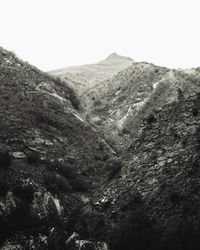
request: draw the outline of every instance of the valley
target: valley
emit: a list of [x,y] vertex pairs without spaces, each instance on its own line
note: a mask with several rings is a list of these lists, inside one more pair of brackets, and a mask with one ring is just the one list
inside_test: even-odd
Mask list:
[[13,53],[0,47],[0,147],[0,226],[1,230],[0,249],[4,250],[11,249],[126,250],[199,250],[200,215],[199,211],[200,201],[199,185],[200,175],[200,68],[188,69],[171,69],[144,62],[136,62],[132,59],[114,53],[96,64],[78,66],[55,70],[46,73],[21,60]]

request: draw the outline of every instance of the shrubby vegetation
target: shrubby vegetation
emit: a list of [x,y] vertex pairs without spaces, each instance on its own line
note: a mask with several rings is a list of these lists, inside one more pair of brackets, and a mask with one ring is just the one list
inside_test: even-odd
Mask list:
[[3,151],[5,150],[1,151],[0,152],[0,169],[8,169],[11,163],[11,157],[8,151]]
[[13,193],[20,199],[25,202],[31,202],[33,200],[34,196],[34,189],[32,185],[30,184],[20,184],[16,185],[13,189]]
[[46,183],[47,187],[50,191],[57,192],[61,191],[62,192],[69,192],[71,191],[84,192],[88,191],[89,186],[88,185],[83,176],[82,176],[75,170],[74,170],[72,166],[56,161],[52,163],[48,163],[48,174],[46,178]]
[[[67,84],[58,77],[53,76],[47,73],[42,71],[35,66],[29,64],[29,63],[22,60],[17,57],[14,52],[6,51],[4,48],[3,50],[6,55],[12,58],[12,61],[14,61],[22,67],[27,68],[27,70],[31,69],[34,72],[45,78],[49,81],[56,83],[55,88],[56,89],[57,89],[59,85],[59,89],[60,87],[65,93],[65,97],[70,100],[71,103],[74,108],[74,109],[79,110],[80,108],[80,102],[73,89],[67,86]],[[1,47],[0,49],[2,49]]]
[[104,167],[107,172],[108,170],[109,175],[108,173],[108,178],[111,179],[121,170],[122,164],[120,160],[121,159],[119,159],[115,157],[108,159],[105,163]]
[[149,124],[150,124],[156,121],[156,119],[154,115],[153,114],[149,114],[147,118],[148,125]]
[[154,225],[154,222],[149,219],[145,213],[142,208],[138,208],[138,209],[129,214],[123,222],[121,222],[119,226],[117,231],[114,234],[112,239],[111,240],[111,249],[116,250],[151,250],[156,250],[160,249],[159,246],[159,233],[156,229]]
[[1,180],[0,183],[0,196],[5,196],[9,189],[9,185],[7,181]]

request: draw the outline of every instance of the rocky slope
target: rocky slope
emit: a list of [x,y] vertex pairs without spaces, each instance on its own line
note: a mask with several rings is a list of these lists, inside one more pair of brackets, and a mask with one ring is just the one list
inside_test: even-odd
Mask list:
[[[0,48],[0,117],[1,121],[0,138],[0,244],[1,249],[22,249],[117,250],[198,250],[200,242],[200,195],[199,190],[200,170],[200,73],[199,69],[185,70],[172,70],[146,63],[134,63],[113,77],[102,82],[95,82],[95,86],[83,87],[80,101],[67,83],[46,74],[16,58],[13,54]],[[112,61],[113,55],[106,61]],[[113,146],[118,152],[112,151]]]
[[88,90],[83,97],[82,100],[86,108],[86,119],[96,126],[99,130],[103,132],[104,137],[119,151],[123,148],[128,146],[133,136],[139,132],[141,120],[149,115],[154,110],[162,108],[166,104],[178,100],[181,95],[187,96],[193,93],[200,91],[200,75],[198,69],[186,70],[171,70],[163,67],[159,67],[148,63],[137,63],[135,62],[126,69],[120,72],[112,78],[101,83],[97,83],[95,87]]
[[[108,174],[104,166],[104,162],[114,155],[108,145],[99,136],[92,127],[81,119],[76,111],[82,108],[75,94],[67,85],[58,79],[53,78],[17,58],[14,54],[0,48],[0,136],[0,224],[1,232],[0,243],[3,249],[62,249],[67,248],[67,240],[74,230],[74,213],[87,202],[94,188],[98,187],[104,180]],[[106,249],[100,247],[97,249]]]
[[191,250],[199,249],[200,237],[200,213],[199,209],[200,203],[199,181],[200,173],[200,157],[199,152],[200,144],[200,115],[199,111],[200,105],[200,97],[198,93],[187,97],[182,98],[178,101],[168,104],[141,123],[141,130],[140,134],[134,137],[130,145],[122,156],[122,167],[117,170],[107,183],[102,186],[101,191],[97,191],[95,196],[94,203],[102,220],[103,227],[106,232],[103,239],[110,243],[112,249],[130,249],[147,249],[180,250],[184,249]]
[[62,69],[54,70],[48,73],[52,74],[50,75],[59,76],[63,81],[67,81],[68,85],[69,83],[72,88],[74,88],[78,95],[82,96],[88,89],[93,88],[96,83],[101,82],[110,78],[117,73],[131,65],[133,62],[132,58],[121,56],[115,53],[113,53],[105,59],[95,64],[91,64],[79,66],[69,67]]

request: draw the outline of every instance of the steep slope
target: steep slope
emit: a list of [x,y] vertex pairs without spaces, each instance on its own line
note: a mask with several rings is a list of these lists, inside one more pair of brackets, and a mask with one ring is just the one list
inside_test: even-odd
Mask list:
[[[159,249],[166,250],[195,250],[199,249],[200,240],[200,215],[199,211],[200,201],[199,183],[200,171],[200,156],[199,152],[200,142],[200,96],[195,94],[183,98],[179,101],[168,104],[154,114],[153,119],[145,119],[141,124],[141,133],[134,138],[128,148],[123,154],[123,159],[122,168],[117,170],[108,183],[104,183],[101,190],[96,192],[96,197],[94,204],[102,220],[103,234],[105,240],[110,243],[112,249],[134,250],[155,250]],[[95,232],[98,238],[98,231]]]
[[103,163],[113,155],[109,147],[88,124],[80,119],[76,110],[81,108],[78,100],[73,91],[64,83],[58,79],[53,78],[17,58],[14,54],[0,48],[0,135],[0,225],[1,231],[0,244],[4,244],[1,249],[64,249],[67,239],[73,232],[74,211],[78,211],[81,206],[88,200],[93,189],[101,184],[107,174]]
[[49,73],[55,76],[59,76],[63,81],[67,81],[70,86],[75,89],[77,93],[81,96],[86,90],[91,88],[98,82],[100,82],[110,78],[115,74],[131,65],[133,62],[132,58],[121,56],[115,53],[113,53],[104,60],[96,64],[91,64],[79,66],[69,67],[62,69],[54,70],[50,72]]
[[120,72],[112,78],[104,82],[98,83],[85,94],[82,99],[87,113],[85,118],[92,123],[104,133],[104,137],[114,145],[116,149],[120,149],[129,145],[131,139],[139,130],[141,119],[148,116],[155,109],[161,108],[166,104],[178,100],[183,94],[187,96],[192,93],[200,91],[200,75],[198,71],[194,69],[190,70],[171,70],[163,67],[159,67],[148,63],[133,63],[130,67]]
[[[67,83],[46,74],[16,58],[13,54],[0,48],[0,163],[0,239],[1,249],[59,249],[79,250],[83,249],[98,250],[128,250],[198,250],[200,242],[200,215],[199,211],[200,201],[199,183],[200,177],[200,111],[200,68],[188,70],[172,70],[146,63],[134,63],[109,80],[103,81],[82,89],[81,103]],[[118,56],[113,54],[102,63],[112,65]],[[121,156],[117,158],[115,153],[108,144],[117,148]],[[107,144],[103,138],[107,139]]]

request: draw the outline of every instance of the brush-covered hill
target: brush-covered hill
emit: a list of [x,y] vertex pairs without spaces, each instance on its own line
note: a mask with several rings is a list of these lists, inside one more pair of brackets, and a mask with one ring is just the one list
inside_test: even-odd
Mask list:
[[[76,244],[93,244],[81,242],[79,237],[68,239],[74,231],[74,223],[76,213],[88,201],[91,194],[107,177],[109,171],[106,171],[104,162],[114,155],[108,145],[99,136],[94,129],[80,118],[77,111],[82,108],[73,90],[60,80],[52,77],[30,65],[20,60],[12,53],[0,48],[0,176],[0,239],[1,249],[72,249],[66,244]],[[101,243],[98,243],[99,249],[101,249]]]
[[129,57],[121,56],[115,53],[110,54],[106,59],[99,62],[95,64],[90,64],[86,65],[69,67],[61,69],[51,71],[50,74],[55,76],[59,76],[63,81],[67,81],[74,90],[81,96],[82,96],[84,92],[88,89],[92,88],[97,82],[101,82],[110,78],[117,73],[131,65],[134,61],[130,58]]
[[154,110],[158,110],[166,104],[177,100],[183,96],[187,96],[200,91],[200,75],[198,69],[182,70],[168,69],[164,67],[159,67],[149,63],[135,63],[120,72],[112,78],[97,84],[86,92],[82,97],[82,101],[85,106],[86,114],[86,119],[92,123],[101,131],[103,131],[104,137],[118,150],[129,145],[132,138],[140,129],[140,124],[142,119],[150,115]]
[[[157,111],[149,118],[142,120],[140,128],[141,132],[133,138],[130,145],[122,154],[122,165],[101,188],[101,191],[98,190],[95,195],[94,204],[102,219],[101,228],[93,233],[98,237],[98,233],[103,232],[103,239],[109,243],[112,249],[118,250],[156,250],[160,249],[165,250],[195,250],[199,249],[200,239],[200,212],[199,208],[200,204],[200,185],[199,181],[200,175],[200,156],[199,152],[200,144],[200,98],[199,94],[193,94],[171,103],[163,105],[163,108]],[[89,216],[85,216],[86,224],[90,224],[88,220]],[[114,164],[110,161],[108,165]]]
[[[36,249],[99,250],[198,250],[200,242],[200,194],[199,190],[200,168],[200,68],[189,70],[172,70],[146,63],[133,63],[111,78],[83,88],[80,101],[70,86],[73,82],[53,77],[20,60],[12,53],[0,48],[0,214],[0,249]],[[120,158],[116,158],[116,153],[110,148],[109,144],[119,150]],[[106,60],[108,65],[115,58],[115,54]]]

